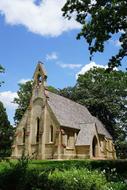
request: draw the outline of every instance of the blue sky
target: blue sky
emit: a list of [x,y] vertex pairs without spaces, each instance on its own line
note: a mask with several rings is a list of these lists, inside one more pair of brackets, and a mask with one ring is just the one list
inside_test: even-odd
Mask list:
[[[76,41],[76,35],[80,29],[80,25],[73,20],[68,21],[63,18],[60,10],[65,1],[65,0],[57,1],[59,0],[45,0],[41,1],[27,0],[0,0],[0,63],[5,69],[5,74],[0,75],[0,79],[5,81],[4,85],[0,89],[0,99],[4,104],[7,110],[8,115],[11,122],[13,125],[13,117],[14,111],[16,107],[11,103],[13,99],[16,95],[18,88],[18,83],[32,78],[36,65],[39,60],[43,62],[47,71],[48,77],[48,85],[51,85],[57,88],[61,88],[74,85],[76,81],[76,74],[80,72],[84,72],[88,70],[91,66],[96,65],[105,66],[110,56],[118,51],[120,44],[117,40],[117,36],[114,36],[113,39],[106,43],[105,51],[103,54],[97,53],[94,57],[92,61],[96,63],[90,63],[89,56],[88,47],[87,43],[83,39]],[[123,65],[120,69],[125,70],[125,59]]]

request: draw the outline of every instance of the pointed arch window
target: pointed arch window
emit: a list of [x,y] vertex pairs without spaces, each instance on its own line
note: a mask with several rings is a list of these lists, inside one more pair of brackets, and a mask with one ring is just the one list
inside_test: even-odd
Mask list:
[[41,74],[38,74],[37,79],[38,86],[39,85],[43,84],[42,83],[43,78],[42,78]]
[[50,142],[53,142],[53,126],[51,124],[50,129]]
[[23,128],[23,143],[25,143],[25,138],[26,130],[27,129]]
[[36,138],[36,142],[39,142],[39,134],[40,124],[40,120],[41,119],[37,118],[37,131]]
[[92,149],[93,157],[97,157],[98,155],[98,143],[97,138],[98,137],[94,136],[92,144]]

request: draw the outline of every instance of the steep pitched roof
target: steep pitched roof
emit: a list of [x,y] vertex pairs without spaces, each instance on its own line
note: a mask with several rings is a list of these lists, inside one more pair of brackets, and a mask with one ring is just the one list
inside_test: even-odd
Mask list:
[[93,138],[96,132],[95,131],[95,124],[93,123],[89,124],[80,124],[80,126],[81,130],[79,132],[77,138],[75,146],[76,145],[77,146],[86,145],[90,145],[92,140],[93,140]]
[[[105,127],[100,120],[95,117],[93,117],[94,119],[94,123],[88,124],[83,124],[85,123],[80,124],[80,130],[77,138],[76,143],[77,146],[86,145],[90,145],[92,140],[93,140],[93,138],[96,133],[96,129],[97,127],[97,133],[103,135],[105,135],[106,138],[112,139],[112,138],[108,131],[107,131]],[[96,128],[95,127],[96,124]]]
[[107,130],[103,124],[98,118],[94,117],[94,119],[97,129],[98,133],[106,136],[107,138],[112,139],[112,137]]
[[71,100],[59,95],[57,95],[51,92],[48,91],[46,92],[49,98],[48,99],[48,103],[55,115],[61,126],[69,127],[71,128],[80,129],[80,123],[93,123],[94,121],[93,117],[92,116],[85,106],[83,106]]

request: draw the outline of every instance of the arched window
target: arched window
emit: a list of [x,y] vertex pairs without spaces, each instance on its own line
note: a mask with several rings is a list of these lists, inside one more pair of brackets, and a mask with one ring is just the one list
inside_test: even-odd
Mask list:
[[39,142],[39,132],[40,124],[40,120],[41,119],[37,118],[37,131],[36,138],[36,142]]
[[38,73],[37,80],[38,85],[40,85],[42,82],[42,76],[39,74]]
[[27,129],[23,128],[23,143],[25,143],[25,136],[26,130]]
[[53,142],[53,126],[51,124],[50,129],[50,142]]
[[96,136],[94,136],[92,144],[92,147],[93,157],[97,157],[98,155],[98,142]]

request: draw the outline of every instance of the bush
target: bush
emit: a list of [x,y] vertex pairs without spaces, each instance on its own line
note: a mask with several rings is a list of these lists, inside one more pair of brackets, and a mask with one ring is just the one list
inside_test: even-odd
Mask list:
[[127,160],[73,160],[55,161],[45,161],[35,160],[37,161],[32,161],[29,166],[31,168],[40,168],[47,172],[49,171],[53,171],[56,169],[58,169],[60,171],[69,170],[74,167],[78,169],[85,168],[89,169],[90,170],[96,170],[96,169],[101,171],[105,171],[105,174],[108,180],[111,180],[116,181],[120,179],[123,180],[121,179],[127,178],[127,170],[126,172],[127,164]]
[[91,171],[87,169],[80,169],[72,168],[69,170],[59,171],[58,169],[54,170],[55,171],[50,172],[35,170],[29,170],[29,176],[27,173],[27,183],[24,190],[70,190],[123,190],[127,189],[127,185],[125,183],[121,182],[108,182],[104,174],[96,170],[92,171]]
[[112,182],[106,185],[106,189],[104,190],[126,190],[127,188],[127,184],[126,184],[122,182],[115,182],[117,183]]
[[48,177],[49,173],[38,170],[32,169],[34,170],[29,170],[27,171],[27,175],[25,183],[25,188],[22,190],[43,190],[41,189],[45,190],[49,190],[47,189],[51,190],[49,187],[49,182]]
[[[113,161],[87,161],[82,160],[58,161],[32,161],[28,165],[28,160],[25,156],[17,162],[11,162],[8,164],[3,163],[0,172],[0,190],[43,190],[99,190],[123,190],[127,189],[127,184],[123,181],[125,180],[123,176],[119,178],[121,170],[117,168],[123,168],[123,166],[120,167],[120,163],[121,163],[125,166],[126,164],[123,162],[118,162],[118,166],[116,161],[112,166]],[[124,168],[124,177],[126,172],[126,168]]]
[[101,190],[99,189],[104,190],[104,187],[106,183],[106,179],[104,175],[103,175],[97,171],[90,171],[87,169],[74,169],[76,168],[67,171],[66,169],[64,172],[63,172],[55,170],[52,174],[49,174],[49,180],[51,189],[68,190]]
[[21,159],[19,159],[17,163],[15,163],[9,162],[9,166],[8,167],[4,167],[0,173],[0,190],[7,190],[11,189],[15,190],[19,190],[24,188],[24,182],[26,178],[26,173],[28,164],[28,160],[27,158],[23,156]]

